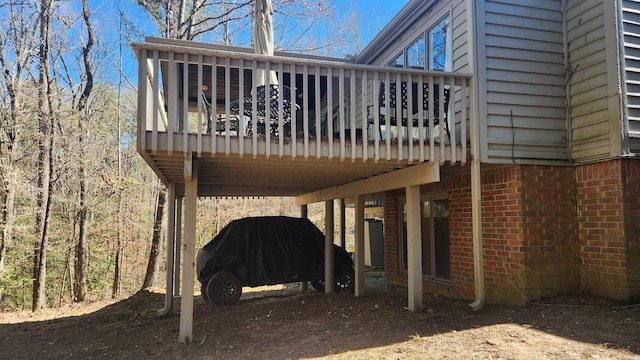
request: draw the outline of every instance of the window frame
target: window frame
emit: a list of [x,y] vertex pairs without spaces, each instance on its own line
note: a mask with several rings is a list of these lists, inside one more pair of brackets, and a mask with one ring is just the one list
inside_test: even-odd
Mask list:
[[[408,69],[420,69],[430,71],[452,71],[453,65],[452,52],[453,54],[452,45],[453,47],[452,34],[453,22],[452,12],[450,8],[441,11],[431,18],[437,20],[428,22],[419,35],[412,40],[408,45],[404,46],[400,52],[395,54],[393,58],[387,62],[387,66],[392,67]],[[430,32],[434,29],[447,18],[449,19],[448,24],[449,31],[445,40],[445,62],[443,70],[435,69],[431,69],[431,45]],[[409,50],[419,41],[424,41],[424,49],[423,58],[424,64],[422,68],[417,66],[409,66]],[[398,65],[401,61],[402,66]]]
[[[429,274],[425,274],[423,269],[422,274],[422,279],[448,284],[451,282],[451,261],[450,248],[451,244],[450,237],[450,232],[448,241],[449,245],[449,277],[447,278],[437,276],[437,263],[435,227],[434,214],[434,203],[437,201],[447,201],[447,209],[450,209],[448,194],[444,193],[438,193],[434,194],[429,194],[421,195],[420,199],[421,217],[421,222],[425,219],[423,212],[423,203],[428,200],[430,204],[429,225],[430,232],[426,238],[423,233],[421,241],[423,248],[428,241],[430,258],[429,263],[430,265]],[[407,242],[406,237],[404,214],[406,207],[406,197],[398,198],[398,218],[399,250],[399,256],[400,272],[404,274],[408,274],[408,268],[407,264],[408,260]],[[450,218],[449,210],[446,218]],[[421,223],[421,229],[426,227]],[[423,268],[425,264],[423,260]]]

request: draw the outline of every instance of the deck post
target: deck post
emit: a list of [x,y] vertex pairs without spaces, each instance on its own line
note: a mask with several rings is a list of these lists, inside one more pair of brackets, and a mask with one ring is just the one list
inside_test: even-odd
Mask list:
[[335,276],[334,271],[334,251],[333,247],[334,239],[334,200],[327,200],[325,203],[325,293],[334,293],[334,285],[335,281],[333,280]]
[[407,257],[408,279],[408,308],[411,312],[422,308],[422,254],[420,202],[420,187],[416,185],[406,187],[406,202],[407,232]]
[[340,202],[340,245],[342,248],[346,248],[346,209],[345,202],[344,198],[341,198],[339,202]]
[[183,196],[178,196],[176,203],[176,224],[175,237],[174,252],[175,250],[174,259],[174,271],[174,296],[176,297],[180,296],[181,282],[181,258],[182,236],[182,232],[183,228],[182,224]]
[[[306,204],[302,205],[300,205],[300,217],[303,218],[308,218],[308,205]],[[303,292],[307,291],[308,289],[308,282],[306,281],[302,282],[300,282],[300,291]]]
[[183,282],[183,288],[181,300],[181,307],[179,337],[179,343],[185,343],[190,342],[194,339],[192,334],[193,322],[194,286],[195,239],[196,235],[197,186],[198,178],[197,160],[188,156],[185,160],[185,222],[184,231],[182,280]]
[[173,303],[174,275],[175,270],[174,267],[174,257],[175,235],[175,213],[176,215],[175,206],[176,205],[175,198],[175,182],[168,185],[168,211],[167,215],[168,219],[166,233],[166,272],[165,303],[164,308],[157,312],[157,316],[165,316],[171,311]]
[[355,295],[356,297],[365,295],[365,286],[364,251],[364,195],[356,195],[355,206]]

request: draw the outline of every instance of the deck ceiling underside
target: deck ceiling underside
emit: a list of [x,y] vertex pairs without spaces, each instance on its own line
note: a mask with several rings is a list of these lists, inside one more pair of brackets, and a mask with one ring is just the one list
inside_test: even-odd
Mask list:
[[[236,156],[227,157],[223,156],[196,158],[198,169],[198,196],[206,197],[211,196],[296,196],[315,191],[345,184],[402,168],[408,165],[391,162],[362,162],[340,161],[340,159],[324,160],[298,158],[285,160],[275,157],[254,159],[245,157],[241,159]],[[177,196],[184,196],[184,174],[185,158],[177,154],[158,153],[154,154],[142,153],[144,157],[161,179],[166,183],[175,183]]]

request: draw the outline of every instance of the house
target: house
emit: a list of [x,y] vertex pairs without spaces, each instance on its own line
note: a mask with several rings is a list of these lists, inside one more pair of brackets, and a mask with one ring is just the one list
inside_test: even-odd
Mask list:
[[[407,288],[409,310],[421,308],[423,291],[470,300],[476,309],[486,302],[519,305],[542,297],[580,291],[625,302],[640,299],[640,96],[638,81],[640,5],[632,1],[588,0],[501,1],[497,0],[411,0],[362,52],[350,61],[279,52],[272,57],[253,54],[253,50],[154,38],[133,45],[139,60],[138,150],[170,190],[169,261],[172,268],[174,241],[180,241],[184,259],[180,335],[181,342],[191,338],[196,200],[197,196],[295,196],[304,217],[307,203],[325,202],[327,229],[333,229],[333,200],[354,204],[356,216],[356,297],[364,294],[364,205],[367,200],[383,201],[385,217],[385,265],[388,284]],[[167,310],[171,302],[172,274],[167,274]],[[256,74],[276,72],[277,84]],[[181,229],[180,212],[184,202],[185,220]],[[327,231],[327,244],[333,243],[333,231]]]

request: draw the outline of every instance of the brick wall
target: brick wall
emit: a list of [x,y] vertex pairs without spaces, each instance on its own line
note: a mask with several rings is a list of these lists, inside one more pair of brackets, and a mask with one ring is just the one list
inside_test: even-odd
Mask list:
[[627,241],[629,288],[630,289],[628,301],[640,301],[640,160],[622,160],[623,170],[623,178],[625,182],[625,191],[623,197],[625,206],[624,210],[625,222],[625,234]]
[[576,172],[580,242],[580,254],[582,259],[581,278],[582,288],[595,295],[625,301],[638,298],[640,294],[638,274],[640,258],[639,250],[640,194],[640,161],[626,159],[578,166]]
[[[488,302],[520,305],[525,303],[527,298],[531,300],[576,290],[579,285],[579,267],[575,205],[575,182],[572,168],[541,166],[508,166],[482,172],[482,199],[485,282]],[[470,174],[443,176],[441,182],[422,186],[421,193],[447,192],[449,200],[451,279],[448,287],[440,283],[424,282],[424,289],[428,292],[468,299],[473,299],[474,292]],[[404,191],[388,192],[385,204],[385,237],[387,249],[387,274],[389,282],[406,285],[406,275],[400,268],[397,214],[398,197],[404,196]]]
[[519,174],[522,194],[522,237],[524,252],[525,277],[523,286],[529,299],[534,299],[577,291],[580,285],[579,276],[580,265],[578,227],[576,207],[576,185],[574,167],[534,166],[522,166]]

